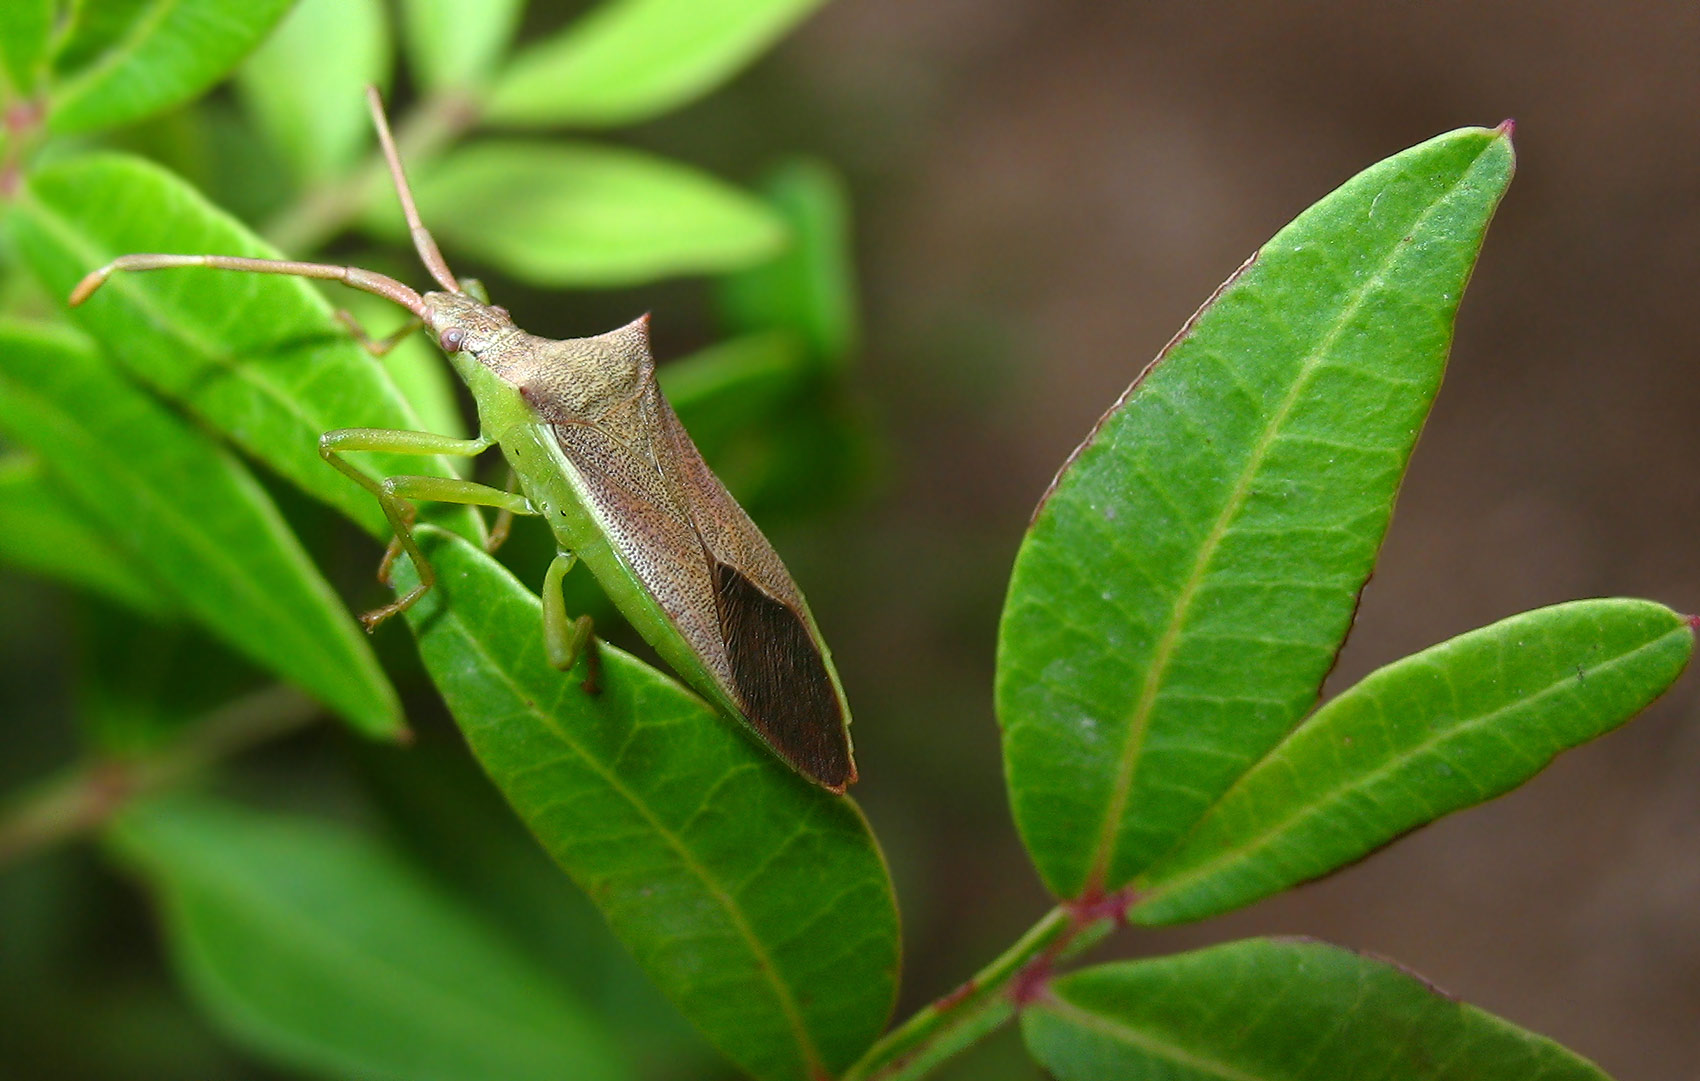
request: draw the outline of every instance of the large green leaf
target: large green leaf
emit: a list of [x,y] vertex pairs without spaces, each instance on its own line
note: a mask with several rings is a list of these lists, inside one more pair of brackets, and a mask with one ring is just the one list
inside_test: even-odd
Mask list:
[[141,805],[123,814],[110,834],[120,855],[139,870],[156,896],[176,968],[202,1006],[231,1035],[271,1059],[321,1076],[396,1081],[611,1081],[628,1073],[592,1019],[558,982],[457,902],[370,839],[328,824],[261,814],[201,798],[180,797]]
[[[48,124],[56,133],[78,132],[128,123],[191,99],[219,80],[259,43],[286,12],[293,0],[155,0],[121,3],[110,0],[89,0],[75,6],[58,80],[50,89]],[[65,70],[65,60],[74,60],[74,68]]]
[[855,278],[847,194],[838,175],[822,163],[802,158],[775,170],[762,185],[762,192],[790,227],[792,242],[776,260],[720,280],[720,306],[731,329],[752,332],[783,328],[798,335],[816,361],[828,364],[843,361],[855,348],[858,329]]
[[515,57],[492,87],[487,112],[493,121],[510,124],[603,126],[634,123],[683,105],[726,81],[821,4],[822,0],[609,0],[556,37],[532,47]]
[[402,728],[398,703],[365,638],[251,474],[225,450],[123,378],[76,334],[12,324],[0,327],[0,431],[40,455],[113,546],[138,563],[144,575],[169,587],[182,607],[238,651],[307,690],[366,732],[393,735]]
[[238,84],[252,112],[295,169],[298,180],[315,181],[344,169],[371,139],[372,127],[364,87],[387,84],[391,66],[387,15],[381,0],[300,0],[278,28],[238,71]]
[[[439,585],[408,613],[423,660],[479,761],[559,864],[583,887],[645,970],[689,1019],[744,1070],[765,1081],[814,1079],[837,1072],[873,1041],[888,1014],[895,988],[898,931],[890,883],[874,840],[854,804],[809,784],[679,684],[611,647],[601,646],[603,690],[594,697],[581,688],[581,670],[563,675],[545,660],[538,599],[479,549],[428,527],[420,531],[439,573]],[[411,584],[411,567],[397,567],[398,586]]]
[[[192,411],[277,473],[381,537],[389,530],[373,497],[322,462],[316,444],[324,431],[345,427],[418,429],[419,421],[384,370],[349,338],[323,297],[301,279],[189,268],[117,275],[72,314],[136,376]],[[70,159],[31,176],[12,217],[19,249],[51,292],[62,297],[88,272],[127,252],[200,252],[275,258],[278,254],[172,174],[140,159],[115,154]],[[429,457],[375,455],[367,459],[374,476],[408,473],[453,476],[449,462]],[[468,530],[476,529],[471,515],[459,511],[451,520]]]
[[1394,966],[1321,943],[1253,938],[1166,958],[1096,966],[1059,979],[1021,1015],[1028,1050],[1060,1081],[1491,1081],[1609,1081],[1602,1071],[1559,1045],[1455,999]]
[[1525,613],[1451,640],[1379,670],[1328,703],[1234,785],[1178,847],[1136,879],[1140,900],[1131,917],[1141,923],[1179,922],[1225,911],[1340,867],[1417,826],[1504,793],[1542,769],[1556,754],[1622,724],[1673,683],[1693,653],[1694,634],[1685,618],[1651,601],[1611,599],[1572,602]]
[[[38,457],[15,452],[0,459],[0,560],[92,591],[145,614],[164,615],[176,607],[168,592],[141,574],[80,507],[67,495],[65,484],[47,472]],[[7,362],[0,356],[0,369]]]
[[523,0],[404,0],[404,42],[413,76],[427,89],[437,91],[478,86],[494,79],[522,13]]
[[1366,170],[1283,229],[1200,311],[1099,424],[1046,494],[1016,560],[1000,632],[997,697],[1010,795],[1020,832],[1048,888],[1064,897],[1118,888],[1172,846],[1236,778],[1280,739],[1312,705],[1344,635],[1387,525],[1397,484],[1441,378],[1457,303],[1514,162],[1507,132],[1465,128],[1430,141]]
[[671,1006],[609,930],[599,911],[538,845],[453,732],[423,733],[417,743],[400,752],[374,743],[359,746],[362,782],[384,813],[382,832],[496,925],[523,939],[536,962],[550,969],[597,1015],[602,1030],[627,1051],[645,1078],[710,1078],[725,1072],[719,1056]]
[[0,18],[0,76],[16,97],[27,96],[36,86],[47,58],[55,14],[54,0],[8,0],[4,18]]
[[[750,265],[776,253],[786,240],[784,226],[761,202],[697,170],[640,152],[582,143],[489,142],[466,147],[419,171],[415,191],[422,215],[447,247],[487,261],[521,279],[540,285],[626,285],[671,275],[718,271]],[[387,192],[371,206],[366,222],[383,236],[404,237],[406,230],[393,196]]]

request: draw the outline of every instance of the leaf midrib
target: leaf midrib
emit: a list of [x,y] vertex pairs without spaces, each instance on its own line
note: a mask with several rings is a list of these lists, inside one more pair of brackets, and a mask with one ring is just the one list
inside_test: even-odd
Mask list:
[[1097,1033],[1147,1053],[1156,1058],[1183,1068],[1194,1070],[1222,1081],[1271,1081],[1267,1075],[1248,1073],[1229,1064],[1201,1056],[1195,1052],[1164,1041],[1127,1025],[1121,1024],[1102,1014],[1090,1012],[1054,994],[1042,1004],[1045,1011],[1080,1028]]
[[[1282,426],[1304,396],[1311,380],[1349,323],[1400,258],[1408,245],[1395,241],[1375,272],[1362,280],[1319,345],[1305,359],[1291,391],[1266,426],[1223,509],[1206,538],[1175,602],[1173,613],[1157,644],[1130,721],[1128,737],[1119,761],[1114,782],[1097,839],[1087,863],[1086,893],[1107,888],[1110,864],[1115,854],[1117,835],[1131,795],[1132,785],[1163,679],[1178,647],[1193,603],[1209,565],[1241,510]],[[1414,237],[1462,185],[1475,164],[1472,160],[1443,195],[1434,199],[1402,234]],[[1476,160],[1492,145],[1485,143]]]
[[[1140,894],[1140,906],[1172,894],[1227,865],[1251,859],[1292,829],[1338,803],[1353,791],[1371,788],[1414,761],[1448,743],[1475,732],[1522,708],[1533,707],[1570,687],[1573,678],[1566,676],[1527,696],[1447,728],[1408,749],[1372,771],[1340,783],[1253,836],[1178,877],[1168,879]],[[1676,628],[1590,668],[1590,676],[1605,675],[1689,631]],[[1258,773],[1258,769],[1249,770],[1212,806],[1213,811]],[[1279,747],[1259,763],[1259,768],[1279,755]],[[1295,733],[1306,731],[1302,725]]]
[[100,58],[77,73],[75,77],[55,87],[53,95],[60,103],[67,102],[75,104],[87,93],[90,86],[95,86],[111,72],[126,63],[138,53],[142,44],[146,42],[181,4],[183,0],[159,0],[149,12],[134,22],[126,35],[104,51]]
[[[103,455],[97,448],[89,457],[102,461],[113,474],[132,479],[124,487],[151,509],[187,549],[191,548],[205,566],[223,569],[219,577],[236,595],[244,598],[249,609],[271,614],[269,625],[278,629],[299,627],[292,606],[278,607],[274,593],[261,588],[247,589],[251,580],[225,550],[178,512],[170,500],[161,499],[150,482],[127,469],[121,456]],[[33,402],[42,413],[58,419],[59,428],[72,433],[85,448],[102,446],[80,425],[48,398],[13,383],[13,392],[22,400]],[[288,637],[304,652],[318,657],[329,671],[342,668],[350,659],[345,653],[325,653],[319,633],[293,634]],[[263,509],[250,501],[261,516],[266,534],[284,550],[294,537]],[[363,662],[356,666],[363,676],[371,676],[371,667]],[[226,471],[225,478],[236,481],[245,494],[251,494],[237,477]],[[230,463],[220,458],[219,465],[226,470]],[[285,555],[295,565],[292,552]],[[307,568],[315,576],[318,572]]]
[[[264,368],[237,359],[232,350],[200,334],[156,301],[151,291],[123,276],[114,276],[103,288],[116,291],[141,315],[152,323],[156,331],[182,343],[186,348],[253,390],[301,427],[317,436],[331,428],[328,422],[306,412],[299,399],[265,374]],[[88,266],[104,265],[106,252],[31,192],[26,198],[38,221],[51,232],[57,241]],[[403,422],[419,429],[420,423],[406,399],[387,382],[387,375],[376,384],[385,395],[385,405],[397,409]],[[353,509],[352,495],[349,505],[332,504],[371,532],[382,534]],[[442,476],[457,475],[446,459],[438,454],[424,458],[438,467]]]
[[658,819],[643,801],[559,725],[554,718],[537,707],[533,696],[529,695],[490,654],[481,640],[471,633],[464,620],[451,611],[446,620],[458,630],[462,639],[481,661],[483,670],[499,679],[516,701],[523,703],[522,712],[529,713],[548,729],[635,811],[639,814],[676,854],[683,865],[702,885],[728,916],[770,985],[802,1054],[806,1068],[818,1073],[824,1068],[821,1057],[811,1038],[788,984],[779,978],[776,966],[733,898],[694,856],[679,836]]

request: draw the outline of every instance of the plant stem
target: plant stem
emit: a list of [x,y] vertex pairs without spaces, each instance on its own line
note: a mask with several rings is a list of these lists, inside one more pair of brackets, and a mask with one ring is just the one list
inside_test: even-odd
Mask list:
[[256,745],[304,727],[322,715],[321,707],[294,689],[279,685],[246,696],[208,715],[177,742],[154,753],[132,758],[95,758],[43,783],[14,801],[0,817],[0,868],[31,852],[77,837],[101,826],[131,800],[171,786],[214,763]]
[[1055,964],[1096,944],[1121,922],[1131,901],[1131,894],[1123,893],[1096,900],[1063,903],[1052,909],[1007,950],[957,989],[932,1003],[881,1039],[843,1075],[842,1081],[908,1081],[924,1076],[942,1061],[972,1045],[1011,1019],[1021,1007],[1042,992]]
[[[337,177],[313,187],[262,231],[279,250],[298,254],[316,250],[359,217],[376,188],[387,181],[387,166],[376,150],[362,163]],[[402,157],[411,169],[432,158],[478,122],[482,105],[464,91],[439,93],[416,106],[397,127],[396,140]]]

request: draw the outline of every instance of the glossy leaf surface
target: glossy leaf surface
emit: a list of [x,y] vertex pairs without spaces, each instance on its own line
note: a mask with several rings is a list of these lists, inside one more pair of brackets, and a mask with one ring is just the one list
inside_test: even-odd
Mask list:
[[821,4],[821,0],[607,0],[556,37],[518,54],[492,87],[488,114],[493,121],[507,124],[602,126],[635,123],[685,104],[725,82]]
[[[697,170],[635,151],[580,143],[486,142],[461,149],[421,172],[415,183],[421,213],[450,254],[462,252],[487,261],[528,282],[545,286],[633,284],[672,275],[724,270],[748,265],[778,252],[786,237],[782,223],[761,202]],[[406,232],[393,195],[387,194],[368,211],[367,222],[384,235],[401,239]]]
[[166,614],[176,606],[166,591],[145,578],[119,548],[109,542],[87,513],[73,502],[63,482],[46,472],[42,462],[33,455],[16,453],[0,458],[0,561],[92,591],[142,613]]
[[1159,959],[1096,966],[1060,978],[1021,1015],[1027,1048],[1058,1081],[1302,1081],[1375,1078],[1379,1081],[1504,1081],[1513,1077],[1549,1081],[1609,1081],[1597,1067],[1549,1040],[1454,999],[1399,968],[1323,943],[1255,938]]
[[1100,423],[1045,496],[1017,558],[1000,631],[997,695],[1010,797],[1023,838],[1049,889],[1064,897],[1118,888],[1174,844],[1237,777],[1284,736],[1312,705],[1340,644],[1386,528],[1396,488],[1442,375],[1458,300],[1513,166],[1509,139],[1500,131],[1464,129],[1432,140],[1366,170],[1283,229],[1205,306]]
[[254,49],[290,7],[292,0],[246,0],[235,5],[224,0],[151,0],[122,4],[91,0],[74,6],[66,49],[60,55],[75,57],[75,67],[62,71],[49,93],[48,127],[59,133],[88,131],[130,123],[188,100],[212,86]]
[[[320,293],[299,279],[194,268],[115,275],[72,315],[138,378],[195,413],[251,455],[314,497],[336,508],[377,536],[389,533],[375,498],[322,461],[316,448],[322,432],[345,427],[418,429],[420,422],[380,365],[351,340]],[[215,253],[275,258],[278,254],[172,174],[138,158],[98,154],[66,160],[31,176],[13,219],[19,247],[40,281],[61,298],[89,271],[129,252]],[[407,473],[452,476],[448,462],[429,457],[375,455],[360,459],[377,476]],[[470,515],[456,511],[450,520],[474,530]]]
[[495,78],[523,9],[522,0],[405,0],[402,6],[404,41],[412,74],[429,90],[478,86]]
[[250,109],[272,141],[284,152],[299,181],[319,180],[344,168],[374,139],[364,90],[367,85],[387,85],[391,64],[387,15],[381,0],[298,0],[288,16],[238,71],[238,84]]
[[1626,599],[1576,601],[1518,615],[1423,651],[1379,670],[1325,705],[1236,783],[1177,848],[1136,880],[1141,900],[1130,917],[1140,923],[1177,922],[1223,912],[1347,864],[1411,829],[1512,789],[1546,766],[1557,753],[1619,726],[1664,691],[1681,672],[1693,652],[1694,634],[1684,618],[1656,603]]
[[271,1059],[319,1076],[397,1081],[578,1081],[609,1081],[629,1075],[593,1022],[555,980],[460,904],[374,842],[348,830],[309,820],[261,814],[203,798],[179,798],[142,805],[124,814],[111,834],[118,852],[141,873],[157,899],[175,966],[205,1010],[232,1036]]
[[[408,613],[425,664],[481,764],[558,863],[582,886],[650,977],[702,1032],[745,1071],[765,1081],[812,1079],[837,1072],[869,1044],[885,1022],[895,989],[898,931],[890,882],[872,836],[854,803],[810,785],[677,682],[603,644],[603,690],[594,697],[581,688],[584,667],[565,675],[546,663],[538,598],[480,550],[429,528],[422,532],[439,573],[439,585]],[[398,588],[411,584],[411,567],[397,566]]]
[[112,545],[138,564],[142,574],[168,587],[182,607],[239,652],[304,688],[367,733],[393,735],[401,729],[399,705],[363,634],[309,559],[267,495],[240,461],[127,381],[75,334],[5,325],[0,330],[0,431],[39,454]]

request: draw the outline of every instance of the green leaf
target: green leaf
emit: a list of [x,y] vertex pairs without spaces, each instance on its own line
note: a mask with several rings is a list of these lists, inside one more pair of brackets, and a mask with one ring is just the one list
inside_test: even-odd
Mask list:
[[1521,614],[1438,645],[1381,669],[1328,703],[1234,785],[1178,847],[1137,879],[1140,900],[1131,917],[1139,923],[1176,923],[1225,911],[1345,865],[1419,825],[1509,791],[1540,770],[1558,753],[1621,725],[1665,690],[1677,678],[1693,652],[1694,635],[1686,619],[1658,604],[1628,598],[1571,602]]
[[[237,5],[224,0],[147,0],[141,3],[115,3],[111,0],[91,0],[78,6],[68,37],[68,51],[78,62],[74,71],[63,70],[49,93],[48,127],[61,134],[106,128],[129,123],[184,102],[200,94],[232,70],[284,15],[293,0],[245,0]],[[95,37],[101,46],[96,52],[86,49],[78,37]],[[92,22],[98,28],[93,35],[83,35],[84,24]]]
[[1024,841],[1049,889],[1067,898],[1120,887],[1171,847],[1219,796],[1310,710],[1340,645],[1386,529],[1396,489],[1442,375],[1459,298],[1514,162],[1506,132],[1466,128],[1429,141],[1366,170],[1288,225],[1212,298],[1102,420],[1044,497],[1016,560],[1000,631],[997,697],[1011,802]]
[[118,374],[78,336],[65,332],[0,323],[0,431],[39,454],[115,549],[119,548],[149,576],[170,588],[184,609],[239,652],[307,690],[365,732],[391,736],[402,730],[398,703],[365,638],[298,543],[270,499],[240,462]]
[[1453,998],[1399,968],[1321,943],[1253,938],[1165,958],[1095,966],[1060,978],[1022,1013],[1022,1031],[1031,1054],[1060,1081],[1312,1081],[1318,1079],[1397,1081],[1503,1081],[1514,1078],[1548,1081],[1610,1081],[1600,1069],[1557,1044]]
[[[418,429],[421,423],[381,366],[352,341],[322,296],[301,279],[194,268],[116,275],[72,315],[135,376],[190,410],[251,455],[309,494],[333,507],[379,537],[389,529],[374,497],[323,463],[316,447],[323,431],[346,427]],[[83,275],[125,252],[198,252],[273,258],[279,255],[173,175],[138,158],[105,154],[68,159],[30,177],[12,218],[19,248],[43,285],[63,298]],[[434,457],[375,455],[365,459],[374,477],[401,474],[455,475],[449,462]],[[472,514],[457,509],[448,520],[469,531],[479,529]]]
[[402,753],[375,743],[358,746],[361,781],[383,812],[382,832],[489,920],[523,941],[534,961],[557,975],[597,1016],[601,1030],[624,1049],[645,1078],[711,1078],[724,1073],[718,1054],[680,1017],[616,939],[589,898],[561,873],[467,753],[458,733],[444,731],[440,740],[429,732]]
[[522,0],[404,0],[404,43],[413,76],[429,91],[475,88],[489,82],[502,64],[523,8]]
[[[488,262],[525,281],[538,285],[609,286],[636,284],[667,276],[719,271],[747,266],[777,252],[785,241],[784,226],[763,205],[746,194],[692,168],[634,151],[581,143],[488,142],[460,149],[420,171],[415,191],[422,216],[447,247]],[[365,222],[380,235],[393,239],[407,235],[393,196],[386,195],[369,209]]]
[[5,16],[0,22],[0,73],[17,98],[25,97],[33,91],[42,74],[52,33],[55,13],[53,0],[7,0]]
[[[83,588],[142,613],[161,617],[176,608],[168,592],[139,573],[122,551],[108,540],[88,514],[68,497],[64,483],[46,471],[38,457],[17,452],[0,459],[0,561]],[[7,362],[0,357],[0,369]]]
[[[73,691],[79,730],[86,748],[105,757],[134,759],[161,752],[164,757],[178,752],[196,737],[188,733],[206,731],[240,712],[258,713],[256,696],[297,696],[222,647],[219,641],[194,624],[148,622],[122,611],[90,606],[77,618],[77,662]],[[302,710],[317,708],[303,702]]]
[[843,361],[857,346],[857,308],[848,198],[839,176],[822,163],[800,158],[776,170],[762,186],[763,193],[790,228],[793,241],[776,260],[720,280],[719,296],[721,309],[732,330],[751,332],[781,327],[799,335],[817,361],[829,364]]
[[234,1038],[284,1065],[326,1077],[423,1081],[580,1081],[604,1081],[629,1075],[595,1024],[553,978],[459,904],[372,840],[328,824],[256,813],[203,798],[179,798],[140,805],[121,816],[110,836],[120,855],[140,872],[157,898],[171,954],[181,976],[203,1008]]
[[503,124],[608,126],[636,123],[686,104],[729,79],[814,10],[823,0],[608,0],[558,36],[521,52],[506,68],[490,93],[487,116]]
[[[545,660],[539,600],[478,548],[427,527],[420,534],[439,573],[439,584],[408,613],[424,661],[475,755],[518,813],[562,867],[583,887],[651,978],[693,1023],[740,1068],[765,1081],[833,1075],[870,1044],[883,1025],[896,987],[897,925],[891,886],[877,848],[856,805],[809,784],[676,682],[605,644],[601,646],[603,689],[594,697],[581,689],[581,672],[561,674]],[[400,589],[416,580],[405,560],[396,569]]]
[[387,84],[391,66],[387,16],[381,0],[300,0],[267,41],[238,70],[238,84],[252,113],[292,165],[298,180],[313,181],[337,174],[355,159],[371,138],[372,127],[365,96],[365,86]]

